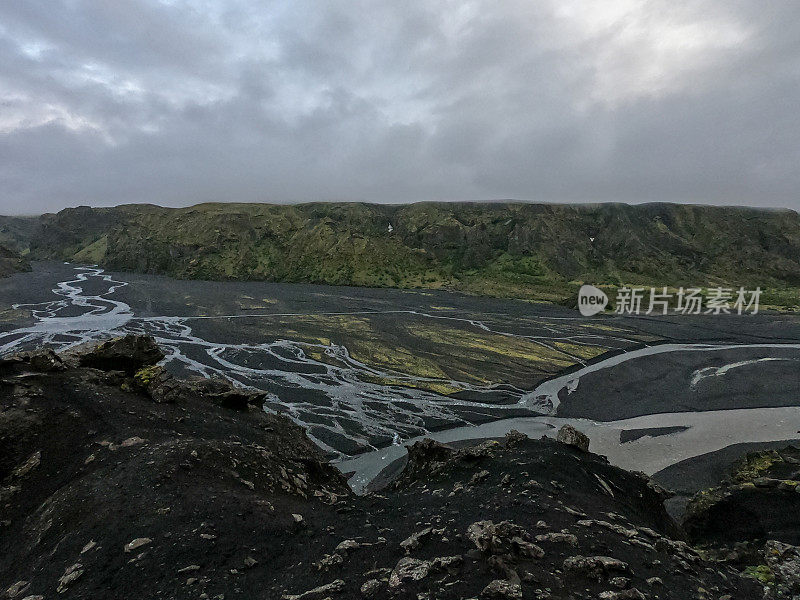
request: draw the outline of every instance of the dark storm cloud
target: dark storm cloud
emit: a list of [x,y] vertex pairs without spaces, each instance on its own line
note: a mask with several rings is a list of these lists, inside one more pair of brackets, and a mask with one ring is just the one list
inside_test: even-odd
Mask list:
[[0,213],[35,213],[78,204],[105,205],[140,201],[176,206],[205,201],[259,201],[362,200],[382,202],[508,198],[543,201],[679,201],[800,207],[800,118],[800,28],[795,0],[679,3],[629,0],[456,1],[401,3],[388,1],[158,1],[1,0],[0,9]]

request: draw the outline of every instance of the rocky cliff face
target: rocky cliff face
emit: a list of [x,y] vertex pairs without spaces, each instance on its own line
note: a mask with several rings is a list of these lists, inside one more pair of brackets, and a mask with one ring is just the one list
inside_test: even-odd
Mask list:
[[800,286],[800,216],[792,211],[657,204],[631,206],[619,204],[591,205],[484,204],[430,203],[394,206],[347,203],[291,205],[208,204],[178,210],[139,205],[105,209],[77,208],[44,217],[32,243],[35,256],[95,262],[117,269],[166,274],[184,278],[257,279],[382,286],[448,286],[470,291],[520,295],[535,289],[540,296],[563,297],[570,281],[581,280],[610,284],[697,285],[728,280],[734,285]]
[[30,270],[30,264],[18,254],[5,246],[0,245],[0,278],[19,272]]
[[[354,497],[342,476],[291,421],[259,410],[262,397],[217,381],[174,379],[155,366],[161,354],[148,338],[125,338],[60,356],[45,350],[0,361],[0,593],[7,598],[259,598],[289,600],[380,598],[681,599],[762,598],[764,587],[755,578],[740,576],[741,566],[708,561],[682,539],[682,532],[663,510],[664,492],[645,477],[614,468],[605,459],[572,444],[526,438],[519,433],[459,450],[429,441],[413,446],[406,471],[382,492]],[[773,591],[776,580],[792,582],[796,548],[772,545],[770,558]],[[754,563],[754,575],[765,570]]]
[[27,254],[34,232],[39,231],[40,221],[33,217],[10,217],[0,216],[0,278],[19,272],[30,270],[28,260],[21,255]]
[[0,216],[0,246],[3,246],[16,253],[22,253],[29,249],[30,242],[35,232],[39,230],[41,220],[37,217],[18,217]]
[[795,444],[780,448],[751,452],[731,464],[727,477],[713,487],[698,492],[687,505],[683,526],[690,540],[703,545],[705,556],[714,558],[718,563],[734,566],[765,586],[765,599],[797,598],[800,593],[800,484],[800,449]]

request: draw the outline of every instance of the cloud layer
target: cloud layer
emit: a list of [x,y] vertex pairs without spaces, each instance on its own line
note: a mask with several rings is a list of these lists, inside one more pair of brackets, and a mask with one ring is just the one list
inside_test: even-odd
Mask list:
[[800,24],[796,0],[746,1],[536,0],[448,0],[417,2],[346,0],[130,0],[123,2],[76,0],[0,0],[0,213],[36,213],[78,204],[107,205],[137,201],[176,206],[208,201],[270,201],[353,200],[383,202],[509,198],[538,201],[670,201],[800,207]]

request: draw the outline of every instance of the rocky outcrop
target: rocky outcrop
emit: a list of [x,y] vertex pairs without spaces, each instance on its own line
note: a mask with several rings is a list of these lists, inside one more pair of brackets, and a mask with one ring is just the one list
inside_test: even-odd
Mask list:
[[615,575],[625,574],[629,573],[629,568],[628,564],[620,560],[606,556],[586,556],[576,555],[566,559],[563,564],[563,568],[567,573],[600,581],[607,579]]
[[800,547],[771,540],[765,544],[763,552],[765,564],[760,569],[758,565],[748,571],[765,585],[765,598],[769,600],[773,598],[793,598],[800,594]]
[[569,425],[563,425],[557,433],[557,441],[580,449],[586,452],[589,450],[590,440],[588,436]]
[[776,540],[791,544],[800,544],[800,449],[790,446],[783,449],[751,453],[734,465],[729,479],[720,486],[702,491],[695,495],[687,506],[684,527],[692,539],[708,543],[727,544],[744,541],[757,541]]
[[59,371],[66,369],[67,367],[63,359],[50,348],[41,348],[31,352],[25,352],[0,359],[0,374],[11,372],[19,372],[22,370],[30,370],[43,373]]
[[406,478],[417,477],[423,477],[428,474],[438,471],[450,459],[456,454],[456,449],[451,446],[426,438],[413,444],[408,447],[408,458],[407,463],[402,475]]
[[209,378],[195,377],[182,379],[174,376],[159,366],[153,366],[139,370],[134,374],[133,381],[134,385],[143,389],[152,400],[159,403],[189,402],[192,398],[202,398],[207,401],[223,407],[241,410],[245,410],[252,406],[260,408],[263,404],[266,394],[258,391],[235,386],[229,381],[220,377]]
[[508,521],[504,521],[496,524],[491,521],[481,521],[471,524],[467,530],[467,537],[480,551],[495,555],[519,556],[526,558],[543,558],[545,554],[544,550],[532,543],[532,536],[522,527]]
[[[468,468],[496,455],[504,447],[500,442],[493,440],[488,440],[469,446],[457,449],[452,446],[426,438],[408,447],[408,460],[405,468],[395,484],[396,488],[404,485],[411,481],[424,479],[435,475],[444,469],[451,469],[455,464]],[[479,469],[473,473],[470,480],[471,484],[480,483],[489,473]],[[506,439],[506,444],[517,439],[518,432],[512,432]]]
[[164,354],[151,336],[129,334],[123,337],[113,339],[87,349],[76,350],[71,353],[71,357],[75,359],[80,366],[94,368],[106,371],[122,371],[131,376],[144,367],[155,365],[164,358]]

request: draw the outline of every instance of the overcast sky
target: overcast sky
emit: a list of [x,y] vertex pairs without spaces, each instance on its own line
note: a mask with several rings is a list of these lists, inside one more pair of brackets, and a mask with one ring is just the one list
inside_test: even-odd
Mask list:
[[800,207],[800,5],[797,0],[741,1],[530,0],[420,1],[374,0],[0,0],[0,213],[38,213],[81,204],[106,205],[133,202],[184,205],[207,201],[287,202],[329,200],[390,201],[512,199],[537,201],[670,201]]

